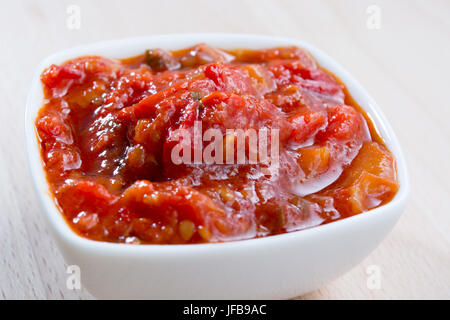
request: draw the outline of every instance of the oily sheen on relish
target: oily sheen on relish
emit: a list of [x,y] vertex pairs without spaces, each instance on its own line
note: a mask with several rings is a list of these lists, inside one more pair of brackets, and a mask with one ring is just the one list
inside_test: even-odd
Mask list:
[[[95,56],[78,57],[59,65],[51,65],[41,75],[45,100],[35,122],[47,179],[56,202],[69,225],[77,234],[93,240],[137,244],[175,244],[230,241],[267,236],[309,228],[361,213],[389,202],[398,190],[395,161],[368,119],[336,77],[320,67],[305,50],[295,47],[286,47],[255,50],[240,49],[224,50],[200,44],[193,47],[176,51],[148,50],[141,56],[118,60]],[[210,164],[174,164],[170,154],[176,143],[174,133],[178,129],[192,130],[196,121],[201,121],[203,131],[212,128],[219,129],[223,136],[224,145],[230,141],[225,129],[279,129],[279,168],[271,174],[264,171],[262,163]]]

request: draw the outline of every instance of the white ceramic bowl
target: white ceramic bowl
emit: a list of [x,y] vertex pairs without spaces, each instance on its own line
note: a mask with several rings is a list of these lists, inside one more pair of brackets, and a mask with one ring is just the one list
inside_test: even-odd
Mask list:
[[[296,40],[254,35],[224,34],[178,34],[127,39],[91,44],[59,52],[45,59],[38,67],[34,76],[27,103],[25,125],[28,160],[34,183],[55,238],[68,264],[81,266],[81,283],[97,298],[204,299],[273,299],[294,297],[316,289],[347,271],[361,261],[375,248],[394,226],[406,204],[409,192],[409,185],[406,164],[398,140],[383,113],[366,91],[350,74],[324,53],[311,45]],[[44,68],[53,63],[58,64],[68,59],[84,55],[100,55],[111,58],[120,58],[141,54],[145,49],[157,47],[167,49],[184,48],[201,42],[223,48],[259,48],[294,45],[307,49],[321,65],[339,77],[345,84],[354,98],[368,113],[397,161],[400,189],[391,202],[379,208],[345,219],[306,230],[257,239],[215,244],[177,245],[145,245],[141,246],[91,241],[76,235],[66,223],[51,197],[45,177],[34,127],[35,118],[43,103],[42,88],[39,77]]]

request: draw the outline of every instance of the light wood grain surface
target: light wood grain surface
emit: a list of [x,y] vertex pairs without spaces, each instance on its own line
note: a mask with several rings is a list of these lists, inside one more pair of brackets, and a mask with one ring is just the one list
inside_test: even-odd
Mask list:
[[[141,35],[190,32],[215,32],[256,33],[289,37],[311,42],[325,51],[353,73],[375,98],[390,120],[404,148],[411,176],[412,192],[406,211],[392,232],[372,254],[347,274],[318,290],[299,298],[306,299],[385,299],[450,298],[450,211],[448,202],[450,197],[450,99],[450,1],[389,1],[367,0],[301,1],[236,0],[218,1],[207,0],[173,1],[42,1],[35,1],[2,1],[0,5],[0,216],[0,299],[93,299],[87,291],[71,291],[67,289],[65,264],[51,236],[30,181],[25,158],[23,121],[26,96],[35,67],[46,56],[58,50],[89,42]],[[72,30],[67,27],[67,7],[73,4],[79,6],[81,13],[81,28]],[[367,269],[374,264],[382,272],[380,289],[371,289],[367,285],[368,278]],[[373,29],[374,25],[374,10],[380,13],[379,29]]]

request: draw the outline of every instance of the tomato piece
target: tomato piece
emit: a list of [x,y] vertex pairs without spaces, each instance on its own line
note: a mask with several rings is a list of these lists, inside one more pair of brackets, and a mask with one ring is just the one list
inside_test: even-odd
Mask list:
[[81,168],[82,162],[79,152],[70,146],[63,146],[56,144],[55,146],[48,150],[44,153],[44,158],[46,162],[51,168],[51,173],[56,176],[60,176],[62,177],[68,174],[69,171],[76,170]]
[[303,89],[305,91],[315,95],[320,94],[319,99],[324,100],[336,101],[342,103],[344,100],[344,96],[341,85],[331,76],[319,69],[313,68],[308,68],[302,65],[300,61],[283,60],[281,61],[275,61],[268,66],[278,87],[280,88],[293,85]]
[[224,129],[253,129],[257,130],[264,127],[278,129],[280,130],[280,140],[284,142],[291,133],[292,127],[281,110],[269,102],[263,99],[259,99],[252,96],[241,96],[234,94],[219,92],[215,92],[201,99],[201,102],[204,107],[201,116],[203,128],[218,127]]
[[375,207],[393,198],[398,189],[397,183],[391,180],[382,178],[367,172],[363,172],[352,184],[336,193],[335,197],[337,205],[341,212],[347,213],[349,215],[354,215]]
[[317,68],[316,62],[312,57],[307,51],[300,48],[295,47],[291,46],[292,47],[281,47],[264,49],[258,50],[254,50],[236,49],[231,51],[238,61],[246,63],[256,63],[260,64],[265,63],[276,62],[280,60],[295,60],[299,62],[304,68],[315,69]]
[[45,86],[49,89],[55,88],[61,84],[65,80],[76,80],[80,79],[84,76],[83,72],[71,66],[66,65],[61,67],[53,64],[43,72],[41,76],[41,80]]
[[334,195],[336,205],[340,212],[350,215],[354,215],[375,207],[392,199],[398,189],[398,185],[395,168],[395,161],[392,155],[383,147],[375,142],[365,142],[359,153],[348,168],[335,184],[335,190],[326,191],[329,194]]
[[326,125],[327,117],[326,112],[322,111],[315,111],[304,108],[289,117],[288,119],[291,123],[293,127],[293,130],[290,138],[292,142],[300,145],[314,138],[315,134]]
[[70,219],[74,217],[78,214],[83,211],[105,215],[112,209],[112,205],[118,200],[118,197],[111,194],[102,184],[87,180],[82,180],[76,181],[70,180],[56,191],[58,203]]
[[183,221],[190,221],[194,223],[196,227],[203,227],[203,235],[201,231],[199,235],[204,238],[207,234],[210,241],[222,239],[226,234],[230,232],[225,221],[226,216],[224,210],[209,197],[189,187],[175,185],[168,183],[156,184],[143,180],[135,183],[124,192],[120,202],[138,215],[147,219],[144,224],[154,223],[158,225],[162,223],[178,224]]
[[328,109],[328,125],[324,130],[318,133],[317,137],[319,141],[324,141],[333,138],[341,141],[360,140],[368,136],[368,131],[366,123],[363,117],[352,107],[344,105],[339,105]]
[[346,171],[341,178],[341,183],[346,185],[350,184],[357,179],[362,172],[367,171],[367,172],[389,180],[396,181],[395,161],[391,153],[383,146],[376,142],[365,142],[359,152],[357,156],[350,165],[350,170]]
[[73,139],[71,128],[65,123],[65,121],[60,114],[50,113],[42,114],[36,124],[37,129],[39,135],[42,140],[50,140],[59,142],[65,144],[72,144],[74,140]]
[[325,146],[320,146],[322,147],[317,147],[303,148],[299,151],[300,155],[298,162],[304,172],[306,173],[307,177],[315,176],[325,171],[329,167],[331,154],[329,148]]
[[203,43],[190,48],[183,50],[183,54],[179,57],[179,61],[184,68],[188,67],[189,68],[196,67],[204,64],[215,63],[219,62],[226,63],[230,62],[234,60],[234,56],[226,52],[216,48],[207,45]]
[[256,92],[253,86],[251,81],[244,71],[240,68],[228,65],[219,64],[210,64],[204,68],[204,73],[207,78],[212,80],[216,86],[216,91],[221,91],[238,94],[255,94]]
[[276,89],[276,84],[270,72],[265,68],[259,65],[253,64],[251,65],[246,65],[242,67],[248,74],[249,77],[256,92],[259,96],[263,96],[263,95],[271,92]]

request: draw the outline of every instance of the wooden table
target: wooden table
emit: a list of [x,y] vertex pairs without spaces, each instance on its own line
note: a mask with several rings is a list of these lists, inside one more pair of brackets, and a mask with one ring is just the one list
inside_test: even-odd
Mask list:
[[[404,148],[409,166],[412,186],[411,199],[405,213],[393,231],[373,253],[359,265],[337,280],[301,298],[326,299],[369,299],[450,298],[450,211],[448,203],[450,196],[450,79],[450,4],[449,0],[433,1],[381,1],[377,0],[305,1],[230,0],[224,1],[81,1],[2,1],[0,5],[0,169],[0,204],[0,298],[44,298],[88,299],[93,297],[85,290],[71,291],[66,288],[67,277],[65,264],[51,236],[30,181],[25,159],[23,118],[26,96],[34,69],[40,60],[55,51],[87,42],[142,35],[188,32],[217,32],[256,33],[290,37],[310,42],[323,49],[357,77],[376,99],[390,120]],[[367,272],[373,264],[381,270],[381,288],[369,289]],[[80,29],[67,12],[75,13],[80,8]]]

